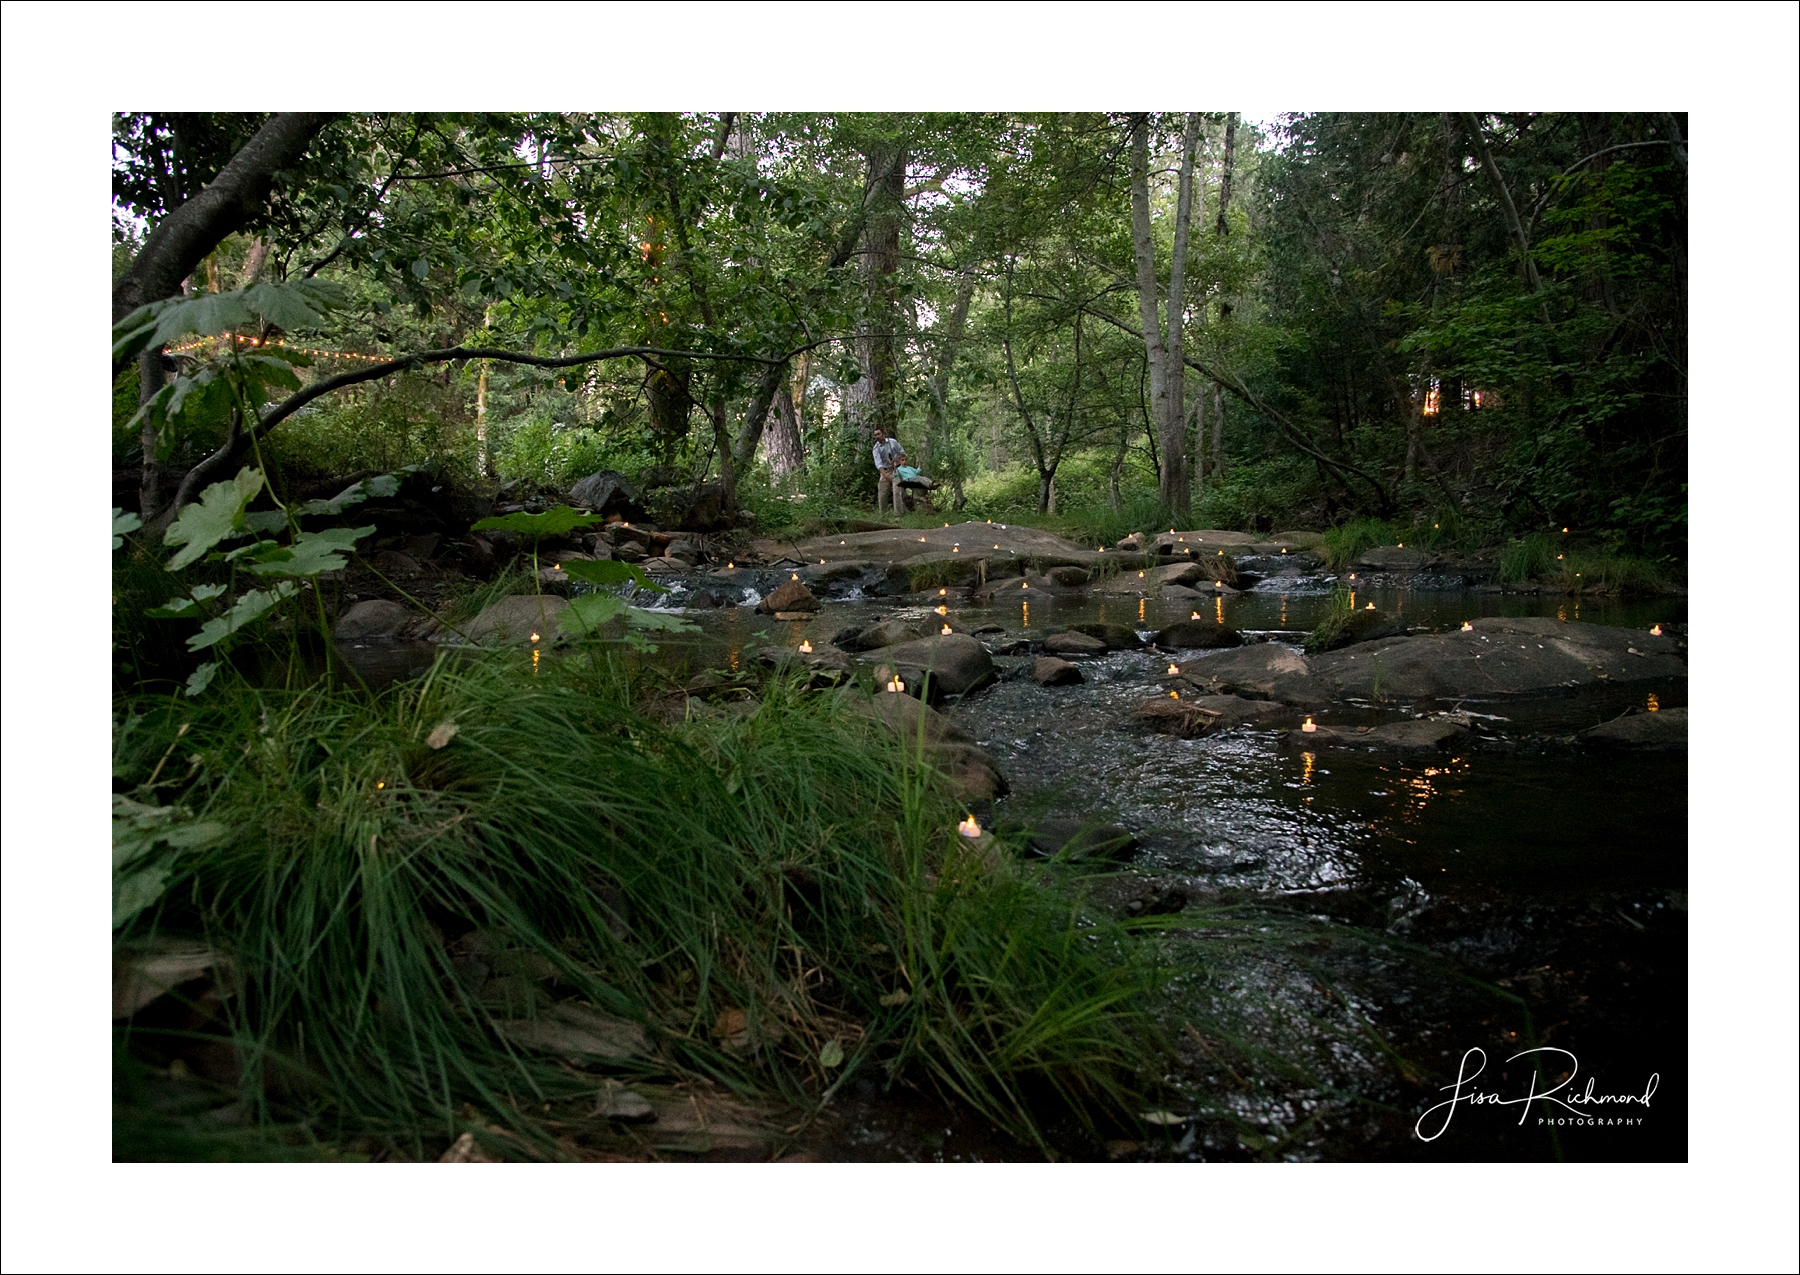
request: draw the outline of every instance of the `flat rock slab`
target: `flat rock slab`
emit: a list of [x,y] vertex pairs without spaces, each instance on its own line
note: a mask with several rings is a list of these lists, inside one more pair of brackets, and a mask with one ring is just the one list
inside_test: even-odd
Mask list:
[[904,562],[945,555],[1031,560],[1042,569],[1062,564],[1091,568],[1106,556],[1048,532],[1029,527],[972,521],[928,529],[895,528],[844,533],[787,541],[757,541],[754,547],[769,557],[789,556],[800,562],[813,564],[852,560]]
[[1688,671],[1676,638],[1655,637],[1638,630],[1538,618],[1485,617],[1474,621],[1470,630],[1379,640],[1312,657],[1309,670],[1332,696],[1400,699],[1457,698],[1499,695],[1539,695],[1602,685],[1685,678]]
[[1287,733],[1287,743],[1301,747],[1358,747],[1392,749],[1404,751],[1441,751],[1466,740],[1470,733],[1466,725],[1440,718],[1397,722],[1366,730],[1341,729],[1319,726],[1311,733],[1297,728]]
[[1616,748],[1639,749],[1687,749],[1687,708],[1672,708],[1634,714],[1614,720],[1581,732],[1581,738],[1592,744]]

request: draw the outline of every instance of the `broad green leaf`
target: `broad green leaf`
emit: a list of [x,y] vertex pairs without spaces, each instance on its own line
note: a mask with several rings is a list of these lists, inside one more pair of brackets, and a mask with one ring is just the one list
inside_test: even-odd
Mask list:
[[147,609],[145,615],[151,618],[174,619],[199,617],[203,612],[191,598],[177,597],[160,606]]
[[637,565],[613,560],[599,561],[571,560],[561,564],[562,570],[574,580],[597,585],[607,585],[628,582],[635,583],[639,588],[658,593],[669,592],[666,588],[654,582],[647,572]]
[[160,897],[174,868],[167,855],[152,861],[152,852],[159,843],[165,843],[174,851],[201,849],[224,840],[230,830],[225,824],[213,821],[194,822],[189,811],[178,807],[157,807],[115,795],[113,801],[114,928],[123,924]]
[[258,328],[265,322],[286,331],[323,327],[326,312],[342,304],[345,293],[339,285],[317,279],[283,283],[264,283],[233,291],[171,298],[141,307],[113,327],[113,357],[126,358],[190,333],[208,337],[234,330]]
[[298,591],[298,585],[291,581],[283,581],[272,590],[255,590],[242,596],[226,613],[207,622],[198,633],[188,639],[188,650],[196,652],[211,646],[258,618],[281,601]]
[[627,623],[631,628],[648,631],[687,632],[699,632],[699,627],[675,612],[651,610],[637,607],[629,607],[627,613]]
[[232,480],[213,484],[204,490],[199,501],[184,508],[164,537],[167,544],[184,546],[167,565],[169,570],[178,570],[194,562],[215,545],[241,528],[241,517],[245,504],[262,488],[263,476],[260,471],[245,467]]
[[140,515],[126,512],[116,506],[113,510],[113,542],[112,547],[115,551],[122,547],[124,534],[140,529],[143,524]]
[[116,930],[162,896],[172,869],[167,863],[146,865],[137,869],[114,874],[112,927]]
[[835,1039],[827,1041],[819,1053],[819,1061],[821,1066],[829,1069],[838,1067],[843,1063],[845,1056],[841,1043]]
[[279,542],[267,539],[259,539],[220,555],[219,560],[230,562],[248,557],[259,560],[280,552],[286,552]]
[[625,613],[627,605],[621,597],[605,594],[588,594],[571,600],[570,605],[558,614],[557,622],[566,632],[579,633],[592,631]]
[[539,514],[520,512],[482,519],[472,524],[472,530],[507,530],[535,539],[565,534],[578,527],[587,526],[605,521],[601,515],[580,515],[572,506],[560,505]]
[[314,499],[294,507],[295,516],[318,515],[336,515],[348,507],[371,498],[385,498],[394,496],[399,491],[400,477],[395,474],[382,474],[363,480],[328,500]]
[[290,549],[280,550],[252,564],[249,569],[256,574],[288,577],[309,576],[342,569],[347,563],[343,555],[354,551],[356,540],[371,534],[377,529],[373,525],[357,528],[334,528],[316,532],[300,532]]
[[184,694],[191,699],[197,697],[205,691],[221,667],[217,662],[209,662],[198,667],[187,681]]
[[287,516],[279,510],[271,511],[254,511],[246,513],[243,520],[244,529],[254,534],[277,532],[287,527]]

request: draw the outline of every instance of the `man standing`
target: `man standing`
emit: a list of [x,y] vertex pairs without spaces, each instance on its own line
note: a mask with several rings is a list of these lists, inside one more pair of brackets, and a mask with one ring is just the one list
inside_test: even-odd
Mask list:
[[885,498],[890,496],[896,518],[905,513],[896,470],[906,455],[898,439],[888,437],[882,429],[876,428],[873,432],[873,462],[879,473],[876,509],[877,515],[881,513]]

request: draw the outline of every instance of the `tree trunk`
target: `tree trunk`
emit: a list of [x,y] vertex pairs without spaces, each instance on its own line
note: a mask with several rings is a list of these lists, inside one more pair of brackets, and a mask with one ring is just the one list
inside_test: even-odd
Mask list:
[[1168,298],[1168,332],[1166,342],[1165,392],[1167,420],[1163,426],[1165,437],[1181,440],[1176,450],[1182,459],[1168,500],[1174,517],[1183,524],[1191,519],[1192,484],[1186,449],[1187,416],[1185,394],[1185,367],[1183,361],[1185,317],[1185,277],[1190,227],[1195,209],[1194,190],[1195,159],[1200,133],[1200,114],[1190,111],[1186,122],[1177,194],[1177,204]]
[[798,416],[791,390],[784,384],[776,393],[774,404],[774,426],[767,435],[767,452],[772,472],[779,477],[785,477],[800,470],[804,463],[804,449]]
[[1184,467],[1179,438],[1172,452],[1166,434],[1168,415],[1165,375],[1166,353],[1159,310],[1154,245],[1150,217],[1148,183],[1148,152],[1149,116],[1139,115],[1132,126],[1130,187],[1132,211],[1132,228],[1140,317],[1147,358],[1149,401],[1147,413],[1152,431],[1160,436],[1159,496],[1166,505],[1173,506],[1177,486]]
[[[1216,240],[1224,240],[1229,234],[1228,211],[1233,185],[1235,154],[1235,133],[1239,113],[1230,112],[1227,118],[1218,210],[1214,230]],[[1215,478],[1222,477],[1224,466],[1224,441],[1225,399],[1222,387],[1215,384],[1212,388],[1213,407],[1211,456],[1205,467]],[[1221,343],[1226,339],[1233,307],[1229,299],[1222,296],[1219,302],[1219,319],[1221,327]]]
[[936,369],[929,384],[930,398],[927,408],[927,436],[921,446],[921,468],[929,464],[933,444],[949,427],[947,399],[950,378],[966,324],[967,316],[976,282],[974,267],[965,268],[952,311],[945,325],[939,349]]
[[859,442],[868,442],[876,427],[894,436],[898,428],[896,333],[898,325],[894,278],[899,266],[900,231],[907,153],[903,144],[880,144],[871,147],[867,153],[871,185],[871,200],[864,231],[861,268],[866,284],[866,306],[857,326],[855,349],[862,374],[850,388],[848,405]]
[[478,377],[476,414],[477,462],[477,472],[479,477],[487,478],[489,471],[489,463],[487,441],[486,410],[488,375],[488,363],[484,360]]

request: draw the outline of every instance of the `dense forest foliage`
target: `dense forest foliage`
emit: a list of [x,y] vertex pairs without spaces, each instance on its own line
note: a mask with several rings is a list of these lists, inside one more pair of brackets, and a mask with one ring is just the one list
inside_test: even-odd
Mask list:
[[[601,467],[716,482],[727,504],[779,527],[871,499],[870,431],[893,431],[954,509],[1100,535],[1164,521],[1260,530],[1374,517],[1435,530],[1466,549],[1571,525],[1600,549],[1664,560],[1683,556],[1686,512],[1686,160],[1683,116],[1629,114],[1313,114],[1255,123],[1231,114],[729,114],[123,115],[115,119],[115,319],[167,296],[237,295],[248,304],[232,338],[115,355],[115,484],[153,525],[262,441],[273,472],[291,478],[425,464],[463,485],[489,479],[556,491]],[[246,378],[244,353],[255,341],[266,369]],[[282,406],[283,385],[324,391]]]

